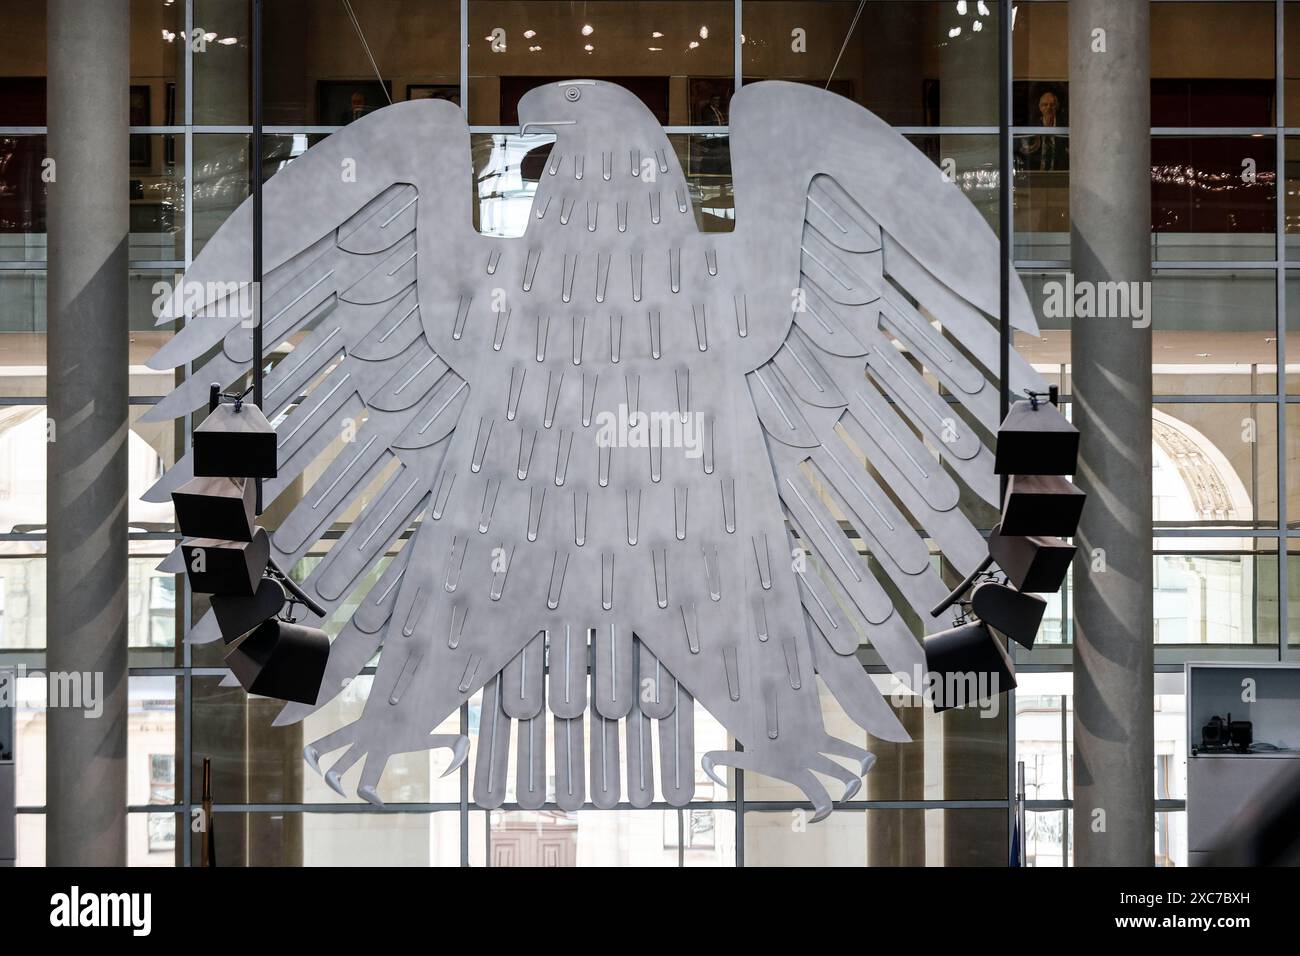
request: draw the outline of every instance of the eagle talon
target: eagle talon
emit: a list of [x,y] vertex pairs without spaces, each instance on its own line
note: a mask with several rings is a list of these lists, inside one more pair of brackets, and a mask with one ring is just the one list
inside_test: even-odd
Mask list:
[[467,735],[459,735],[455,743],[450,746],[452,753],[452,760],[449,766],[440,776],[444,778],[450,775],[459,769],[465,761],[469,752],[469,740]]
[[329,770],[324,775],[324,781],[332,790],[342,797],[347,797],[341,784],[340,774],[333,770]]

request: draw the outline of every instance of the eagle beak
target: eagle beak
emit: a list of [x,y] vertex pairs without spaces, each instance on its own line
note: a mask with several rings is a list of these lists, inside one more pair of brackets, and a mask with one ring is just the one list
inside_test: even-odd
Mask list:
[[554,120],[552,121],[542,121],[528,122],[521,125],[520,135],[528,135],[530,129],[535,127],[552,129],[559,126],[576,125],[576,121],[572,120]]

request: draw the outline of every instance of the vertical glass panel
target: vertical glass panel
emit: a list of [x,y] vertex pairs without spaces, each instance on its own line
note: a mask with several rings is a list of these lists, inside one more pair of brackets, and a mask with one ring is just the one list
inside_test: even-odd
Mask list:
[[[57,439],[57,423],[48,422],[45,405],[0,405],[0,532],[23,532],[43,531],[46,523],[46,452],[48,441]],[[159,426],[143,425],[141,431],[153,438],[153,444],[134,429],[128,433],[128,491],[130,503],[128,518],[133,530],[168,531],[175,521],[171,503],[146,503],[141,497],[175,459],[174,441]],[[131,419],[137,419],[145,410],[145,406],[131,406]]]
[[[1013,17],[1012,57],[1013,61],[1013,126],[1068,126],[1068,97],[1063,95],[1068,89],[1068,4],[1064,2],[1035,2],[1015,5]],[[1050,93],[1057,100],[1044,102],[1044,96]],[[1055,111],[1055,123],[1049,120]]]
[[130,259],[135,260],[169,261],[184,259],[184,137],[178,134],[149,135],[133,133],[130,137],[129,215],[130,243]]
[[[1285,141],[1285,200],[1284,211],[1285,233],[1285,256],[1290,261],[1300,257],[1300,140],[1295,137],[1287,137]],[[1300,48],[1295,55],[1300,56]],[[1296,95],[1300,95],[1299,88]]]
[[1154,638],[1157,645],[1203,645],[1276,644],[1278,631],[1278,590],[1277,555],[1263,550],[1264,543],[1249,539],[1164,539],[1157,539],[1154,560]]
[[1300,646],[1300,548],[1296,548],[1296,544],[1292,538],[1288,542],[1287,563],[1288,619],[1287,631],[1289,636],[1289,643],[1292,647]]
[[43,135],[22,135],[0,134],[0,261],[43,261],[46,257],[46,207],[47,185],[43,178],[47,138]]
[[1067,281],[1066,272],[1020,270],[1019,274],[1039,326],[1040,334],[1036,336],[1016,330],[1013,337],[1013,346],[1049,383],[1059,385],[1063,394],[1068,393],[1066,371],[1071,359],[1070,319],[1058,310],[1046,308],[1052,296],[1064,289]]
[[1025,794],[1028,801],[1056,800],[1067,799],[1071,793],[1071,783],[1073,746],[1072,675],[1068,672],[1058,673],[1024,672],[1017,676],[1016,705],[1016,760],[1025,764]]
[[[184,40],[184,0],[130,0],[130,44],[131,126],[183,124],[183,116]],[[0,126],[46,126],[47,27],[47,0],[7,0],[0,8],[0,85]]]
[[130,122],[131,126],[184,124],[185,0],[130,0],[131,107]]
[[1153,409],[1153,517],[1156,527],[1268,527],[1277,521],[1277,408],[1270,404],[1206,403],[1157,404]]
[[817,825],[793,826],[790,812],[747,812],[745,820],[745,866],[1005,866],[1009,858],[1008,809],[939,809],[837,810]]
[[16,817],[17,856],[16,865],[22,867],[43,867],[45,863],[45,814],[21,814]]
[[982,214],[996,236],[999,229],[999,182],[998,139],[995,135],[973,134],[915,134],[907,137],[910,142],[929,157],[955,183]]
[[469,119],[475,125],[518,125],[518,103],[523,94],[537,86],[576,77],[607,79],[622,86],[642,101],[660,125],[727,125],[734,82],[734,7],[728,0],[585,3],[556,0],[471,0],[469,7]]
[[577,814],[556,810],[490,812],[488,865],[496,867],[619,867],[734,866],[734,813],[710,809],[640,809],[601,810],[585,809]]
[[1286,392],[1293,395],[1300,392],[1300,272],[1288,271],[1286,275],[1286,326],[1288,347],[1286,351]]
[[1287,126],[1300,126],[1300,2],[1288,0],[1284,5],[1284,59],[1285,73],[1284,82],[1285,120]]
[[1026,831],[1023,837],[1027,867],[1061,867],[1073,864],[1070,827],[1071,814],[1066,810],[1026,811]]
[[127,825],[128,838],[127,849],[127,865],[131,867],[174,867],[182,865],[182,843],[177,841],[177,835],[188,831],[183,814],[158,812],[133,812],[128,814]]
[[[245,134],[218,133],[194,135],[194,253],[196,257],[221,225],[249,194],[248,156],[251,138]],[[311,146],[325,138],[323,134],[277,134],[264,137],[264,153],[261,164],[264,182]]]
[[0,89],[0,126],[45,126],[45,82],[47,74],[46,55],[46,0],[7,0],[0,8]]
[[[351,0],[355,21],[349,16],[348,5],[310,0],[279,0],[264,6],[264,121],[269,125],[342,126],[391,102],[434,97],[459,103],[459,8],[455,0]],[[195,0],[195,20],[212,39],[194,53],[196,124],[243,125],[250,124],[250,6],[240,0]]]
[[1273,2],[1191,2],[1151,4],[1151,67],[1152,85],[1151,122],[1154,127],[1200,126],[1237,127],[1273,126],[1275,122],[1275,8]]
[[[250,122],[249,99],[250,87],[249,50],[251,5],[245,0],[193,0],[193,32],[191,36],[193,81],[193,122],[197,125],[244,125]],[[303,46],[301,37],[289,48],[277,52],[291,55]],[[276,49],[265,43],[264,49]]]
[[[1013,135],[1014,185],[1014,218],[1015,258],[1022,260],[1067,260],[1070,255],[1070,207],[1069,136],[1056,134],[1033,132]],[[1044,91],[1038,100],[1049,105],[1054,94]]]
[[742,53],[745,79],[784,79],[815,84],[861,103],[891,124],[914,126],[984,126],[997,124],[998,17],[995,4],[938,2],[869,3],[861,7],[849,1],[795,2],[791,0],[748,0],[743,4]]
[[42,807],[45,802],[46,788],[47,684],[43,677],[29,676],[18,678],[14,720],[15,726],[14,756],[15,772],[15,807]]
[[1155,674],[1154,699],[1154,716],[1155,800],[1185,800],[1187,796],[1187,719],[1184,674],[1180,672],[1162,672]]
[[[212,839],[216,849],[215,865],[224,867],[377,866],[414,867],[455,866],[459,865],[460,815],[454,811],[427,813],[377,813],[361,807],[340,812],[261,811],[257,812],[214,812],[212,819]],[[193,865],[198,865],[201,857],[201,834],[190,834]]]
[[1153,258],[1180,261],[1269,260],[1276,259],[1276,151],[1274,138],[1266,136],[1218,137],[1158,137],[1151,139]]
[[1186,867],[1188,863],[1187,842],[1187,811],[1170,810],[1156,812],[1155,857],[1154,865],[1158,867]]
[[1274,271],[1270,270],[1160,270],[1153,275],[1151,301],[1144,304],[1153,322],[1153,390],[1156,395],[1273,393],[1276,389],[1276,284]]
[[1290,529],[1300,528],[1300,479],[1296,478],[1300,475],[1300,405],[1292,403],[1286,405],[1286,459],[1285,466],[1287,470],[1287,522]]

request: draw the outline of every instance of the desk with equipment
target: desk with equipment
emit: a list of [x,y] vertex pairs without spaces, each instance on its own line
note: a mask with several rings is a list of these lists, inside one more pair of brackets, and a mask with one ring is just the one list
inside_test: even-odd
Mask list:
[[1234,849],[1224,843],[1247,842],[1250,819],[1264,805],[1274,803],[1279,789],[1300,767],[1300,664],[1266,664],[1188,663],[1185,668],[1187,694],[1188,746],[1187,796],[1189,865],[1205,865]]

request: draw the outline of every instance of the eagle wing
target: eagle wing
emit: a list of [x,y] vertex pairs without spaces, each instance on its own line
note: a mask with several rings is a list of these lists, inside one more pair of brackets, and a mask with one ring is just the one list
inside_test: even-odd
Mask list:
[[[980,213],[929,159],[879,118],[844,98],[799,83],[765,82],[743,88],[732,101],[731,151],[737,211],[734,241],[753,281],[741,289],[760,361],[748,376],[783,508],[793,533],[810,558],[800,591],[817,669],[850,717],[875,734],[881,722],[867,707],[871,686],[844,666],[865,638],[892,672],[912,684],[924,670],[924,652],[907,620],[929,621],[929,610],[947,595],[940,556],[963,578],[988,554],[973,517],[981,502],[997,507],[999,491],[990,445],[998,427],[999,307],[999,241]],[[1013,328],[1038,333],[1022,284],[1011,282],[1010,318]],[[1013,350],[1009,372],[1011,388],[1045,388],[1036,373]],[[864,560],[853,539],[865,544]]]
[[[271,558],[288,571],[317,546],[349,508],[361,509],[301,585],[330,614],[349,601],[357,605],[333,643],[318,706],[334,696],[377,652],[410,561],[406,546],[377,575],[372,573],[421,515],[438,506],[435,483],[469,386],[430,345],[421,303],[430,300],[420,260],[419,223],[442,236],[441,271],[456,272],[461,259],[497,242],[474,231],[467,187],[471,181],[469,134],[461,112],[449,102],[419,101],[397,105],[363,118],[314,147],[271,178],[264,189],[263,335],[267,354],[293,346],[264,376],[264,411],[277,426],[279,470],[263,487],[268,508],[283,496],[292,506],[271,537]],[[184,317],[184,326],[148,363],[156,369],[196,366],[145,418],[158,422],[186,415],[205,405],[209,383],[229,387],[246,381],[252,360],[248,286],[251,281],[252,200],[238,207],[196,258],[158,324]],[[146,500],[162,501],[193,476],[192,455],[185,455],[146,493]],[[211,611],[190,633],[193,643],[213,642],[221,636]],[[299,719],[314,708],[289,704],[281,722]],[[177,550],[163,566],[182,571]],[[300,483],[310,473],[315,478],[304,495]]]

